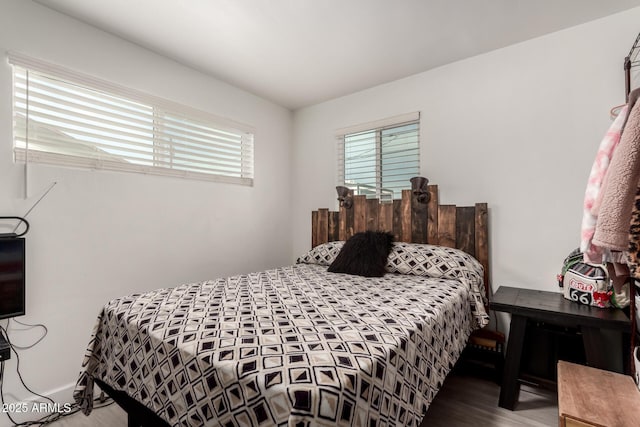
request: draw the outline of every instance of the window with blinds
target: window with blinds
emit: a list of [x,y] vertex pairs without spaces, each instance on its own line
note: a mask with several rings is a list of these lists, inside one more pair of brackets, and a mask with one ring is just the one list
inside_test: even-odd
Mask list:
[[14,69],[14,97],[13,108],[14,130],[14,151],[16,161],[38,162],[61,165],[134,172],[227,182],[248,185],[253,185],[253,134],[251,128],[168,101],[144,94],[30,58],[11,53],[8,58]]
[[420,175],[419,154],[419,115],[416,113],[369,124],[346,129],[339,132],[339,163],[338,167],[339,173],[338,182],[352,189],[356,195],[365,195],[372,198],[378,198],[382,201],[388,201],[401,197],[401,190],[411,188],[409,178]]

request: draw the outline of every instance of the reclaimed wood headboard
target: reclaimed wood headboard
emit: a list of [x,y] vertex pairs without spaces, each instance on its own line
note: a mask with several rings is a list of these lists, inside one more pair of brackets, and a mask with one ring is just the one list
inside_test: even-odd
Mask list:
[[391,203],[380,203],[378,199],[368,199],[363,195],[353,196],[353,206],[349,209],[342,207],[337,212],[322,208],[312,212],[312,247],[329,241],[346,240],[356,233],[369,230],[378,231],[387,231],[393,233],[395,241],[433,244],[461,249],[475,257],[484,266],[484,279],[487,298],[490,297],[488,231],[488,210],[487,203],[476,203],[475,206],[463,207],[452,205],[440,205],[438,201],[438,185],[428,185],[430,200],[427,204],[418,202],[410,190],[402,190],[402,199],[396,199]]

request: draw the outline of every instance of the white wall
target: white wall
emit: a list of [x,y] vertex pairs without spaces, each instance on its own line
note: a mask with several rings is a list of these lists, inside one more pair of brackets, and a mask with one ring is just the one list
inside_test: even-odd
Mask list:
[[[29,199],[23,199],[23,166],[12,161],[12,71],[6,60],[0,62],[0,215],[22,215],[53,181],[58,183],[28,218],[32,227],[27,237],[27,316],[18,319],[28,323],[44,323],[50,331],[46,339],[32,350],[21,352],[20,366],[25,382],[36,391],[45,394],[62,387],[61,399],[71,401],[69,384],[75,383],[93,324],[100,309],[109,299],[132,293],[284,265],[291,263],[290,188],[289,182],[292,116],[290,111],[39,5],[26,0],[3,0],[0,4],[0,51],[17,51],[247,124],[255,127],[255,186],[251,187],[143,175],[29,165]],[[20,386],[15,374],[15,355],[6,365],[4,391],[21,400],[31,395]],[[20,345],[32,342],[38,331],[11,333],[11,338]],[[0,413],[0,425],[9,421]]]
[[493,290],[502,285],[554,291],[558,289],[555,278],[565,256],[578,245],[584,190],[596,150],[610,123],[609,109],[624,102],[623,61],[637,35],[640,7],[626,12],[448,65],[404,79],[296,111],[294,118],[293,185],[293,251],[298,254],[310,246],[310,211],[320,207],[336,208],[336,143],[334,129],[414,111],[421,111],[421,173],[439,186],[441,204],[471,205],[476,202],[488,202],[490,218],[490,241]]

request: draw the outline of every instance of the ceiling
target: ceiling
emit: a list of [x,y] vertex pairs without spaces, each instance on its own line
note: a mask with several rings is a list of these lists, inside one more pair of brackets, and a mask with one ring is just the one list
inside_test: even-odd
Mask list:
[[41,4],[89,24],[293,110],[415,74],[449,63],[579,24],[640,5],[639,0],[323,0],[34,0]]

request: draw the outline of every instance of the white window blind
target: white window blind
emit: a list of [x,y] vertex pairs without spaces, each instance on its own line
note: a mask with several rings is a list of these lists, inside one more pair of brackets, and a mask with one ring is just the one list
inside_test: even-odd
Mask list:
[[339,146],[338,151],[338,182],[352,189],[355,194],[378,198],[383,201],[388,201],[401,197],[401,190],[411,188],[409,178],[419,175],[420,170],[419,159],[419,113],[413,113],[363,125],[356,126],[338,131]]
[[253,185],[253,132],[251,128],[213,115],[100,80],[11,52],[8,57],[14,71],[14,151],[16,161],[23,161],[183,177],[249,185]]

